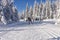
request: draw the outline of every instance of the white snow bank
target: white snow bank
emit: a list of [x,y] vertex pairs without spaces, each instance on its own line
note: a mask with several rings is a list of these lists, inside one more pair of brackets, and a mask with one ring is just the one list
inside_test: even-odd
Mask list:
[[42,20],[45,21],[55,21],[55,19],[44,19],[46,20]]

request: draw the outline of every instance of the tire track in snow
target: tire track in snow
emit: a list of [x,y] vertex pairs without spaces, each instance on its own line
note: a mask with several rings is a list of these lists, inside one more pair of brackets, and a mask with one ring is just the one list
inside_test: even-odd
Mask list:
[[50,38],[54,38],[46,32],[45,33],[44,29],[40,29],[41,39],[42,40],[46,40]]
[[[54,28],[50,27],[46,27],[47,29],[45,30],[50,30],[51,32],[52,33],[56,35],[58,37],[60,37],[60,29],[55,27]],[[59,29],[59,30],[58,31],[58,29]]]
[[58,36],[59,35],[55,34],[56,33],[52,31],[54,30],[51,30],[47,29],[49,30],[45,29],[43,30],[46,32],[54,38],[57,38]]

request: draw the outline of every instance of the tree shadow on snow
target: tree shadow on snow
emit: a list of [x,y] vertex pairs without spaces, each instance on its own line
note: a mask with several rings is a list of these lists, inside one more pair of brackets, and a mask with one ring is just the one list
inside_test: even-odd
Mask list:
[[48,24],[55,24],[55,22],[51,21],[39,21],[41,22],[37,21],[33,22],[30,24],[28,22],[24,21],[20,21],[18,22],[17,22],[5,25],[1,24],[3,25],[0,24],[0,27],[25,27],[29,25],[29,26],[32,25],[36,25],[45,24],[43,25]]

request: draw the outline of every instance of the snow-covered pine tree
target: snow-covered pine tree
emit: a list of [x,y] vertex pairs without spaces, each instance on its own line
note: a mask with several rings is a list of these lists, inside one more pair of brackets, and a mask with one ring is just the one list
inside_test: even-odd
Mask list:
[[43,5],[42,0],[41,1],[41,2],[39,6],[40,18],[41,21],[43,18]]
[[57,6],[57,10],[56,8],[57,12],[57,19],[60,19],[60,0],[57,0],[56,4]]
[[2,10],[2,6],[1,2],[2,4],[1,0],[0,1],[0,21],[1,23],[1,19],[2,15],[1,14]]
[[33,19],[35,20],[37,18],[37,14],[38,6],[36,0],[35,0],[33,8]]
[[12,21],[13,23],[13,21],[16,22],[19,20],[18,13],[16,6],[14,4],[14,0],[8,0],[7,3],[8,1],[8,5],[11,16],[10,14],[10,18]]
[[56,6],[55,17],[56,23],[54,24],[56,24],[60,23],[60,0],[56,0],[56,4],[55,2]]
[[30,6],[29,12],[29,16],[33,21],[33,11],[32,6]]
[[46,6],[45,4],[46,8],[46,17],[48,20],[51,16],[50,15],[50,11],[51,9],[49,0],[46,0]]
[[[15,6],[14,7],[14,3],[13,0],[1,0],[1,1],[0,5],[2,2],[2,10],[3,14],[2,14],[5,21],[7,23],[14,22],[12,21],[17,22],[19,20],[18,16],[18,12]],[[2,18],[1,17],[1,19],[2,19]],[[4,24],[4,21],[3,22]]]
[[25,11],[23,10],[21,15],[21,19],[25,19]]
[[52,17],[55,19],[57,16],[56,17],[57,13],[57,7],[56,2],[53,2],[51,6],[52,13]]
[[43,14],[44,12],[43,19],[46,19],[46,5],[45,7],[46,3],[44,6]]
[[29,15],[29,11],[28,4],[27,2],[25,14],[25,18],[27,21],[27,19]]
[[37,10],[36,19],[39,20],[40,18],[40,17],[39,13],[40,15],[39,10],[39,3],[37,3],[37,5],[36,12]]
[[[0,0],[0,22],[4,23],[5,25],[6,23],[6,22],[3,10],[3,2],[4,4],[3,0]],[[4,0],[5,2],[7,1],[5,0]]]

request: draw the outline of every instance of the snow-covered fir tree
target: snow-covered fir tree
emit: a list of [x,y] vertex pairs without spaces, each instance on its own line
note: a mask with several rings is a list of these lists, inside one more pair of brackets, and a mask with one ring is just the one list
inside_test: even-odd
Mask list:
[[59,20],[60,16],[60,0],[57,0],[56,3],[57,7],[56,11],[57,9],[57,17]]
[[44,11],[44,6],[42,2],[42,0],[41,1],[41,2],[39,6],[40,16],[40,20],[43,19],[43,14],[44,16],[43,9]]
[[36,12],[37,4],[36,0],[35,0],[33,10],[33,18],[35,19],[37,13]]
[[25,11],[23,10],[21,15],[21,19],[25,19]]
[[29,16],[32,20],[33,18],[33,11],[32,6],[30,6],[29,12]]
[[29,11],[28,4],[27,2],[25,14],[25,18],[27,19],[29,15]]
[[60,23],[60,0],[56,0],[55,5],[56,3],[56,11],[55,15],[56,13],[55,17],[56,23],[54,24],[56,24]]
[[1,0],[1,3],[0,3],[2,7],[2,14],[1,18],[2,16],[1,20],[3,18],[5,21],[0,20],[4,23],[5,22],[7,23],[5,24],[12,22],[17,22],[19,20],[18,16],[18,12],[16,7],[14,5],[14,1],[12,0]]
[[0,1],[0,20],[1,22],[1,18],[2,14],[1,16],[2,8],[2,4],[1,0]]
[[58,18],[59,20],[60,16],[59,11],[60,13],[60,6],[59,8],[60,2],[57,0],[51,2],[51,0],[46,0],[45,4],[44,2],[43,4],[42,0],[40,2],[40,4],[35,0],[33,7],[30,7],[30,10],[27,3],[26,7],[25,18],[31,17],[32,18],[34,19],[32,20],[39,19],[39,20],[46,19],[51,19]]
[[49,0],[46,0],[46,6],[45,4],[46,8],[46,17],[48,20],[51,16],[50,15],[50,7],[51,9]]

